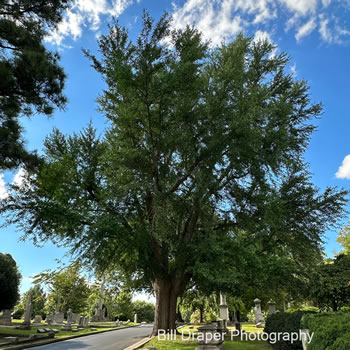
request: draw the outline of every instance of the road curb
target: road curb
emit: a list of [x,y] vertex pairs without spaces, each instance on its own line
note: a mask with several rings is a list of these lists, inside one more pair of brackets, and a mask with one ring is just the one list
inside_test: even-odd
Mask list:
[[1,350],[20,350],[35,347],[46,345],[58,342],[69,340],[86,336],[94,335],[109,332],[121,330],[129,328],[140,327],[140,325],[136,325],[138,326],[129,326],[120,328],[110,329],[98,332],[96,331],[90,333],[75,335],[63,338],[53,338],[45,340],[41,341],[43,342],[33,344],[33,343],[14,345],[15,346],[0,347]]
[[125,350],[133,350],[138,349],[149,342],[150,341],[156,336],[150,336],[152,337],[147,337],[134,344],[133,344],[130,346],[126,348],[123,349]]

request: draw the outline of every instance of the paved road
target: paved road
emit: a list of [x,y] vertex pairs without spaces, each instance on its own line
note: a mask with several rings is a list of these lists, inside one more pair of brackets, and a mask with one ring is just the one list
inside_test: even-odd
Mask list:
[[153,325],[147,324],[136,327],[113,331],[94,335],[87,336],[50,344],[32,348],[30,349],[45,350],[75,350],[80,349],[84,350],[86,349],[90,350],[94,349],[105,350],[122,350],[148,336],[151,334]]

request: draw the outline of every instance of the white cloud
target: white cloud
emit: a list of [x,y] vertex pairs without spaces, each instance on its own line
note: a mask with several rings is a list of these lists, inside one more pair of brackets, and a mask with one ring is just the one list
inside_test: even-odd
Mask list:
[[[336,6],[329,7],[331,0],[215,0],[186,0],[182,6],[178,5],[178,0],[174,0],[173,6],[174,28],[184,28],[187,24],[196,26],[199,30],[203,32],[204,37],[211,40],[213,45],[218,45],[224,38],[229,39],[234,36],[237,32],[242,31],[250,33],[259,31],[269,33],[271,38],[271,32],[276,32],[277,18],[282,20],[285,24],[286,31],[293,29],[295,37],[298,42],[303,38],[309,35],[316,29],[318,30],[321,40],[331,43],[342,43],[341,37],[347,35],[347,28],[342,28],[337,24],[338,16],[345,11],[350,10],[350,3],[346,3],[335,2]],[[327,16],[332,18],[332,22],[322,16],[323,11],[327,11]]]
[[331,3],[332,0],[322,0],[322,4],[324,7],[328,7]]
[[2,173],[0,173],[0,200],[5,199],[7,198],[9,194],[7,189],[6,187],[6,183],[4,179],[4,174]]
[[188,0],[182,8],[178,8],[173,4],[174,8],[173,19],[173,26],[178,29],[187,27],[185,25],[195,25],[203,34],[204,38],[211,41],[213,45],[219,45],[224,39],[228,39],[243,29],[240,16],[231,17],[234,9],[234,1],[227,0],[223,0],[217,8],[215,2],[208,0]]
[[299,27],[295,36],[296,40],[299,41],[304,37],[310,34],[316,27],[316,23],[315,18],[311,18],[310,20],[300,27]]
[[328,27],[329,19],[322,16],[320,18],[320,22],[319,33],[320,33],[323,40],[329,43],[330,43],[333,41],[333,37]]
[[267,40],[268,42],[273,43],[271,37],[268,32],[259,30],[255,33],[253,40],[255,42]]
[[316,10],[318,2],[318,0],[277,0],[287,7],[290,11],[301,15],[305,15],[309,13],[314,13]]
[[350,154],[349,153],[344,159],[336,174],[336,178],[341,179],[350,179]]
[[296,64],[295,62],[290,68],[291,74],[292,72],[293,77],[297,77],[297,73]]
[[24,168],[20,168],[19,170],[14,177],[12,183],[17,186],[20,187],[22,187],[25,183],[25,177],[27,176],[27,172]]
[[75,0],[63,19],[58,25],[56,29],[49,33],[49,34],[45,39],[45,41],[55,44],[59,46],[63,44],[64,39],[68,37],[75,40],[81,37],[83,32],[83,28],[86,27],[91,30],[96,32],[100,29],[102,16],[113,16],[117,17],[121,15],[127,7],[133,3],[133,0]]

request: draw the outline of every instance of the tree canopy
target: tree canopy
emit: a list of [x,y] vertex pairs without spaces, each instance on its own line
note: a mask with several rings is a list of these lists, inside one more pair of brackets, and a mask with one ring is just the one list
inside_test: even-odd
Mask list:
[[343,306],[348,306],[350,301],[350,256],[341,254],[331,260],[327,261],[319,267],[318,272],[314,276],[313,283],[310,287],[311,295],[312,300],[317,304],[320,309],[331,309],[335,312],[339,310]]
[[169,17],[165,14],[156,24],[145,12],[142,31],[135,42],[130,41],[127,30],[115,22],[107,35],[99,38],[100,58],[86,52],[94,67],[106,81],[107,87],[99,99],[100,108],[109,121],[109,127],[104,136],[99,138],[91,125],[79,134],[65,136],[57,129],[45,140],[45,154],[41,164],[30,170],[22,187],[14,186],[12,193],[1,205],[1,212],[7,212],[8,222],[17,224],[26,237],[32,237],[35,242],[50,240],[72,248],[73,253],[102,269],[115,267],[139,282],[140,287],[153,288],[157,298],[154,330],[175,328],[177,297],[182,294],[190,281],[203,290],[229,291],[233,295],[240,296],[248,282],[258,286],[272,284],[272,280],[283,283],[283,276],[300,271],[322,245],[322,234],[342,215],[346,192],[327,187],[322,193],[312,183],[303,155],[314,129],[312,121],[321,114],[322,106],[311,102],[306,81],[297,79],[287,73],[288,57],[285,53],[274,54],[275,47],[267,41],[253,42],[251,38],[240,35],[233,41],[214,48],[204,41],[197,29],[171,30]]
[[337,238],[337,242],[342,246],[345,254],[349,254],[350,252],[350,228],[349,224],[347,225],[345,225],[341,231],[339,233]]
[[78,313],[87,312],[88,298],[90,289],[85,278],[81,274],[81,266],[76,261],[70,265],[64,268],[52,271],[50,270],[45,271],[35,276],[34,283],[41,286],[44,286],[49,289],[47,306],[46,307],[48,313],[53,313],[57,308],[59,311],[66,312],[71,308],[73,312]]
[[8,309],[12,309],[15,305],[19,299],[19,288],[21,276],[16,263],[10,254],[0,253],[0,306],[0,310]]
[[48,28],[52,27],[61,20],[63,10],[68,6],[69,0],[0,0],[0,7],[0,148],[0,170],[14,168],[24,162],[29,164],[38,161],[34,153],[30,153],[25,149],[22,134],[22,130],[18,118],[22,115],[31,116],[34,112],[47,115],[51,115],[55,106],[62,108],[66,104],[66,99],[62,93],[64,87],[65,75],[63,70],[59,65],[59,55],[47,50],[42,42]]

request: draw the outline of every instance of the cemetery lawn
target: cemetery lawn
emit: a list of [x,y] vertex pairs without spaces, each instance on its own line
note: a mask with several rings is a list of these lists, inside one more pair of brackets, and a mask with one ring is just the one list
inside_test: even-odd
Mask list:
[[[141,350],[153,346],[157,349],[164,350],[173,350],[177,349],[190,350],[194,350],[197,345],[196,340],[186,340],[186,335],[197,331],[197,329],[202,325],[188,325],[178,329],[178,333],[183,333],[185,338],[183,341],[181,334],[177,334],[176,339],[170,340],[158,340],[156,337],[146,344],[144,346]],[[245,341],[235,337],[231,341],[229,336],[224,342],[224,346],[226,350],[272,350],[272,348],[267,342],[263,341]],[[242,323],[242,329],[248,333],[254,333],[261,332],[264,330],[261,328],[257,328],[254,323],[246,322],[248,323]],[[228,327],[230,331],[235,329],[235,327]]]
[[[196,341],[182,341],[180,335],[177,340],[173,340],[161,341],[156,338],[153,339],[142,347],[141,350],[145,350],[149,347],[154,346],[158,350],[179,350],[177,349],[186,350],[194,350],[197,345]],[[251,341],[229,340],[225,340],[224,344],[225,350],[272,350],[272,348],[267,342],[259,341]]]
[[33,326],[31,330],[23,330],[11,328],[1,328],[0,326],[0,337],[2,333],[3,334],[11,335],[26,336],[30,334],[47,335],[47,333],[37,333],[37,329],[39,328],[43,328],[58,329],[60,333],[56,333],[55,336],[56,339],[62,338],[84,334],[94,333],[114,329],[124,328],[135,324],[122,325],[118,327],[108,327],[103,328],[104,325],[102,324],[95,323],[95,326],[99,327],[96,331],[91,331],[90,328],[82,329],[77,332],[65,331],[61,331],[62,326],[42,326],[44,327]]
[[[245,322],[243,323],[242,324],[242,328],[244,331],[252,333],[253,332],[257,333],[258,332],[263,332],[263,328],[257,328],[254,323],[250,322]],[[200,325],[187,325],[177,330],[180,332],[184,332],[185,334],[189,332],[197,331],[198,327],[202,326]],[[235,329],[234,325],[233,327],[230,326],[228,327],[229,331],[234,331]],[[192,329],[188,328],[190,327],[194,327]]]

